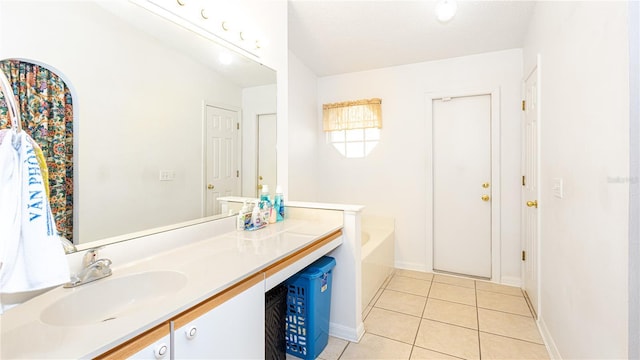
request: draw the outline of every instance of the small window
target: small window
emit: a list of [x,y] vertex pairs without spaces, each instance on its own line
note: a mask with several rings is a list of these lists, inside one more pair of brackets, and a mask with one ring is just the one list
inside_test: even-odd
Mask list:
[[329,104],[323,105],[323,128],[327,135],[327,142],[332,144],[342,155],[348,158],[359,158],[366,157],[378,143],[380,139],[381,120],[381,99],[371,99]]
[[380,129],[376,128],[369,128],[367,129],[339,130],[328,132],[328,142],[332,144],[342,155],[348,158],[359,158],[366,157],[377,144],[380,139]]

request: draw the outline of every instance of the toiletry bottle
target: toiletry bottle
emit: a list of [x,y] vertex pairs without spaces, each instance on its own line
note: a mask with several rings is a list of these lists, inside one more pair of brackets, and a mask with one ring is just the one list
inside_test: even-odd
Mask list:
[[238,214],[237,218],[236,229],[239,230],[245,230],[246,226],[246,224],[245,220],[249,211],[249,205],[247,201],[245,201],[241,209]]
[[262,218],[260,209],[259,204],[259,202],[256,202],[254,207],[252,211],[251,220],[251,224],[253,229],[261,228],[262,224]]
[[260,197],[260,207],[262,215],[263,222],[266,224],[270,223],[270,216],[273,206],[269,198],[269,190],[268,185],[263,185]]
[[284,205],[283,194],[281,186],[277,185],[279,186],[276,186],[276,192],[274,200],[274,209],[277,213],[277,221],[279,222],[284,220],[284,211],[285,213]]

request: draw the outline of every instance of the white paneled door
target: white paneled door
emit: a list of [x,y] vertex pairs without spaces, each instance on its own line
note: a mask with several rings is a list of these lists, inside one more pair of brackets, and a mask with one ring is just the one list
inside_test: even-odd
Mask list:
[[205,216],[220,214],[220,206],[218,198],[222,196],[229,196],[240,195],[239,160],[239,145],[238,112],[208,105],[206,105],[206,134],[205,167],[206,171],[205,196]]
[[433,270],[487,278],[491,278],[492,273],[491,224],[492,211],[491,144],[491,94],[432,99],[433,140]]
[[536,314],[538,310],[538,257],[539,229],[538,209],[539,189],[539,162],[538,157],[539,151],[538,130],[539,126],[538,119],[538,70],[536,69],[525,79],[525,102],[523,158],[524,169],[523,176],[523,235],[524,249],[523,256],[524,266],[523,287],[533,309]]
[[268,185],[270,193],[275,193],[277,182],[276,170],[277,168],[276,160],[277,156],[277,128],[276,130],[277,119],[276,114],[261,114],[257,116],[258,122],[258,152],[257,157],[258,161],[258,191],[257,196],[260,196],[261,185]]

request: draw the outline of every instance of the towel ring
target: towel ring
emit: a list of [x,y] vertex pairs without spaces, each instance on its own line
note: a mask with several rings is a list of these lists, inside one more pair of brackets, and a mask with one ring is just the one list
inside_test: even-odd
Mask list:
[[3,71],[0,70],[0,80],[1,90],[7,102],[12,128],[19,132],[21,131],[21,122],[13,91],[7,78]]

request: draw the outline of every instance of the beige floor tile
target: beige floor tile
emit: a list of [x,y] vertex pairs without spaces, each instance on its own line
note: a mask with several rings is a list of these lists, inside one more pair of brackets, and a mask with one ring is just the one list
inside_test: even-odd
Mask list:
[[371,300],[369,304],[371,306],[373,306],[377,301],[381,295],[384,290],[384,287],[379,288],[374,296]]
[[387,285],[393,277],[396,271],[395,269],[384,281],[381,287],[382,288],[386,288]]
[[363,321],[365,318],[366,320],[366,318],[370,312],[373,307],[369,305],[364,309],[364,310],[362,314]]
[[410,344],[413,344],[420,324],[420,318],[383,309],[377,308],[373,308],[364,322],[366,332]]
[[410,354],[413,346],[408,344],[378,336],[373,334],[365,333],[365,334],[359,343],[349,343],[339,360],[358,359],[364,359],[368,360],[375,359],[392,359],[396,360],[405,359],[409,359]]
[[414,346],[412,352],[410,359],[413,360],[456,360],[461,358],[455,357],[441,353],[429,350]]
[[512,314],[479,308],[478,311],[479,326],[480,331],[509,337],[541,344],[544,344],[534,319],[530,317],[526,316]]
[[424,348],[462,358],[469,359],[479,359],[478,331],[452,325],[429,320],[423,319],[420,326],[416,340],[415,345]]
[[434,282],[432,285],[429,295],[429,298],[433,298],[460,303],[468,305],[476,306],[476,298],[475,289],[440,283]]
[[521,289],[517,287],[509,286],[482,281],[476,281],[476,289],[478,290],[494,292],[500,293],[508,295],[519,296],[523,296]]
[[424,309],[427,298],[425,297],[392,290],[386,289],[375,304],[375,307],[381,308],[398,312],[415,316],[421,317]]
[[348,344],[349,342],[345,340],[336,338],[330,336],[327,346],[325,348],[318,357],[319,359],[326,360],[339,360],[340,356]]
[[404,292],[416,295],[424,296],[428,295],[431,282],[423,280],[394,275],[390,282],[388,283],[386,288],[392,290]]
[[443,283],[471,288],[475,288],[475,281],[472,279],[470,279],[439,274],[435,274],[433,280],[434,282]]
[[477,312],[476,307],[452,302],[440,300],[433,298],[429,298],[424,312],[423,317],[429,319],[474,329],[478,329],[477,318]]
[[423,280],[431,281],[433,277],[433,273],[424,272],[409,270],[402,269],[398,269],[394,272],[396,276],[401,276],[413,278]]
[[527,316],[532,316],[531,312],[523,296],[515,296],[478,290],[477,295],[478,307],[488,309],[500,311]]
[[524,341],[481,332],[480,333],[481,354],[483,360],[496,359],[510,359],[514,360],[521,359],[549,359],[549,356],[544,345],[536,344]]

